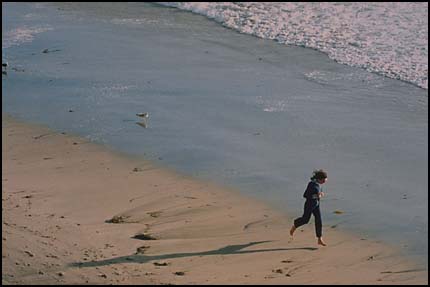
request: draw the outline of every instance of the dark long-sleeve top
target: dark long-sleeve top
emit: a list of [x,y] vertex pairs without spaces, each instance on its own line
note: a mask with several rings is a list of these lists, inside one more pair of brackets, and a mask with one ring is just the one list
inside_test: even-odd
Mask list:
[[318,193],[322,191],[320,185],[314,180],[313,180],[309,182],[305,191],[303,195],[303,197],[307,199],[307,200],[318,201],[320,200],[318,194]]

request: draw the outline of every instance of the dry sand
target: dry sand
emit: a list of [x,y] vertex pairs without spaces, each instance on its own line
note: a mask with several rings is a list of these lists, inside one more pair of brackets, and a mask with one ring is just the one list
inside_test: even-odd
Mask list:
[[329,246],[321,247],[316,244],[313,221],[297,231],[293,240],[288,234],[292,220],[265,205],[232,190],[185,176],[141,159],[133,159],[78,137],[54,132],[42,126],[19,122],[7,116],[2,116],[2,284],[312,284],[428,284],[428,270],[419,269],[415,264],[397,255],[396,251],[381,243],[347,234],[324,225],[325,239]]

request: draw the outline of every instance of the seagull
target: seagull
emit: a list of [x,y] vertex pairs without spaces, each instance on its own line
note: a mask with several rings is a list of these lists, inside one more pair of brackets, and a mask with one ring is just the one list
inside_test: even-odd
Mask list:
[[136,124],[138,124],[143,127],[146,128],[147,128],[147,123],[146,121],[149,117],[149,113],[145,112],[146,113],[141,113],[135,114],[139,117],[143,118],[143,122],[139,122]]
[[143,118],[148,118],[149,116],[149,114],[147,113],[139,113],[137,114],[136,115]]

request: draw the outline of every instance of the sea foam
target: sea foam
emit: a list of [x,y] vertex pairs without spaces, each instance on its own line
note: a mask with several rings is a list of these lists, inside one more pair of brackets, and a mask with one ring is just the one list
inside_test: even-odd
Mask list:
[[340,63],[363,68],[366,70],[411,83],[428,90],[428,2],[411,2],[358,2],[354,3],[342,2],[338,3],[330,2],[191,2],[160,2],[159,4],[174,7],[203,15],[240,32],[266,39],[272,39],[286,45],[294,45],[312,48],[327,54],[330,58]]
[[10,47],[33,41],[36,34],[42,33],[48,31],[53,30],[53,28],[49,26],[43,26],[31,27],[23,26],[13,29],[12,29],[6,32],[5,33],[2,38],[2,49],[10,48]]

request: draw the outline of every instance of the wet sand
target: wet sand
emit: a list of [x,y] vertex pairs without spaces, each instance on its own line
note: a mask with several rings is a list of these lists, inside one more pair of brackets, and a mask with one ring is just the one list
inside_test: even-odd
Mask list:
[[324,248],[316,244],[313,221],[297,231],[293,240],[288,232],[292,219],[262,203],[224,187],[185,176],[142,159],[131,158],[81,138],[53,131],[43,126],[19,122],[3,114],[2,121],[2,245],[2,284],[428,284],[428,271],[397,255],[397,251],[381,243],[340,232],[333,226],[324,226],[324,237],[329,245]]

